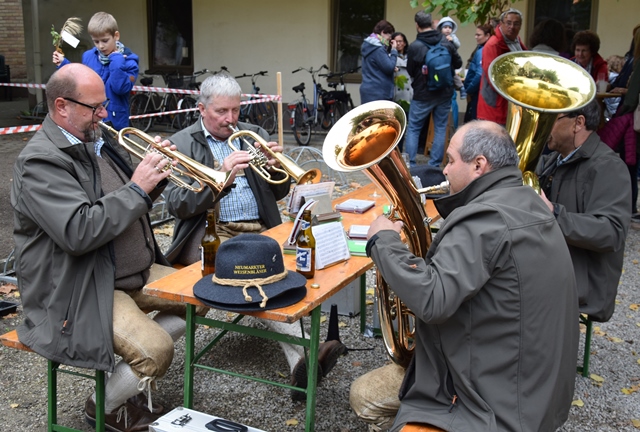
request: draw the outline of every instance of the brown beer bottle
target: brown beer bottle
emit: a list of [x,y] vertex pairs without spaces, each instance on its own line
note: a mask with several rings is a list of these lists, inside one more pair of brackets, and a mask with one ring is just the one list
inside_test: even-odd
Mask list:
[[217,251],[221,243],[221,241],[216,232],[215,210],[211,209],[207,211],[205,232],[201,242],[201,268],[203,277],[215,273],[215,262]]
[[300,229],[296,241],[296,271],[304,276],[308,279],[313,278],[315,273],[315,251],[316,243],[312,232],[311,223],[311,211],[307,208],[303,213]]

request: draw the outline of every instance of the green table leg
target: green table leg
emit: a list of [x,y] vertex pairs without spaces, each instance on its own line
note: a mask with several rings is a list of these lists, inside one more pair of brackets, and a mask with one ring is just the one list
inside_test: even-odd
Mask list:
[[185,345],[184,398],[184,407],[191,409],[193,404],[194,363],[195,337],[195,306],[187,303],[186,308],[186,324]]
[[317,385],[317,379],[318,357],[320,324],[321,306],[317,306],[312,312],[311,319],[309,366],[307,369],[308,375],[307,398],[306,413],[306,422],[305,431],[310,432],[314,431],[315,417],[315,412]]
[[362,335],[365,331],[366,325],[366,273],[360,277],[360,331]]
[[58,364],[48,359],[47,364],[48,388],[48,431],[50,432],[54,431],[54,427],[57,423],[57,376],[56,369]]
[[100,370],[95,370],[96,392],[96,432],[104,432],[106,427],[105,424],[105,372]]

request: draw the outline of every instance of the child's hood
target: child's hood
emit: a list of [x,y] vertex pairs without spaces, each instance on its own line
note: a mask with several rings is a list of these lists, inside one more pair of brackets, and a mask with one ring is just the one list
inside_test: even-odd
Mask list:
[[442,26],[445,22],[449,22],[452,23],[452,33],[456,33],[458,26],[456,22],[451,18],[449,17],[443,17],[438,23],[437,27],[438,31],[441,31],[442,27]]

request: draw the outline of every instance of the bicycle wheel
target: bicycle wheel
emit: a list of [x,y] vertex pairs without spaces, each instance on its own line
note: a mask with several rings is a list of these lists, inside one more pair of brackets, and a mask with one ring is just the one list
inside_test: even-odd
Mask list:
[[258,123],[269,135],[274,134],[277,128],[277,109],[274,102],[269,101],[257,105],[256,110],[258,114]]
[[[198,120],[199,116],[199,112],[196,108],[196,110],[188,111],[178,114],[178,124],[181,129],[183,129],[193,124]],[[197,107],[197,100],[190,96],[186,96],[178,102],[178,109],[181,110],[192,109]]]
[[310,122],[306,121],[304,109],[302,104],[298,103],[293,114],[294,114],[293,132],[295,139],[300,145],[305,146],[309,144],[311,135],[311,127]]
[[[150,97],[146,94],[141,93],[133,96],[130,103],[130,115],[133,116],[145,114],[149,113],[148,110],[150,103]],[[132,127],[140,130],[145,132],[149,130],[153,119],[152,117],[146,117],[144,118],[130,119],[130,123]]]

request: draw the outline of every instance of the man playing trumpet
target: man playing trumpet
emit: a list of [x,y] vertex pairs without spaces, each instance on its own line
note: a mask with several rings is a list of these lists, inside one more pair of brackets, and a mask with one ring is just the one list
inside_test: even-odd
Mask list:
[[[174,135],[169,140],[176,145],[179,152],[196,161],[222,172],[230,172],[233,186],[227,195],[220,200],[217,209],[217,232],[222,242],[243,233],[260,233],[283,222],[276,202],[286,197],[290,189],[290,181],[281,182],[285,176],[284,172],[274,170],[269,172],[274,182],[267,181],[250,168],[249,162],[254,158],[247,150],[247,143],[237,138],[233,144],[237,151],[231,148],[228,141],[235,129],[252,131],[262,137],[273,152],[281,153],[283,148],[274,142],[269,142],[269,136],[264,129],[251,124],[238,122],[241,103],[241,87],[234,78],[227,74],[222,73],[208,77],[202,84],[198,104],[201,120]],[[199,246],[205,230],[206,212],[214,206],[214,196],[209,188],[197,193],[170,183],[166,191],[168,210],[176,219],[172,244],[166,254],[170,262],[188,265],[200,260]],[[307,375],[302,347],[280,342],[292,372],[292,385],[306,387]],[[319,360],[320,364],[319,377],[326,375],[346,349],[338,340],[320,344]],[[264,324],[276,332],[301,336],[299,323],[288,324],[265,320]],[[277,167],[278,163],[271,153],[261,149],[268,159],[267,167]],[[293,391],[292,396],[295,400],[304,400],[305,394]]]
[[[142,388],[149,389],[155,379],[164,376],[173,358],[175,341],[185,333],[184,305],[144,295],[141,290],[145,283],[173,271],[155,243],[147,214],[154,200],[162,191],[171,172],[166,166],[177,163],[156,152],[147,153],[134,171],[127,153],[102,133],[99,123],[107,117],[108,100],[101,77],[88,67],[78,63],[72,63],[56,71],[47,83],[48,114],[40,131],[36,133],[16,160],[10,201],[14,210],[14,235],[16,246],[16,269],[24,313],[24,322],[17,328],[20,341],[47,359],[63,364],[112,372],[105,386],[105,420],[109,431],[144,431],[163,413],[163,408],[140,394]],[[85,417],[90,424],[96,424],[96,400],[93,394],[85,402]],[[153,319],[145,313],[149,310],[160,311]],[[116,364],[115,354],[123,359]]]

